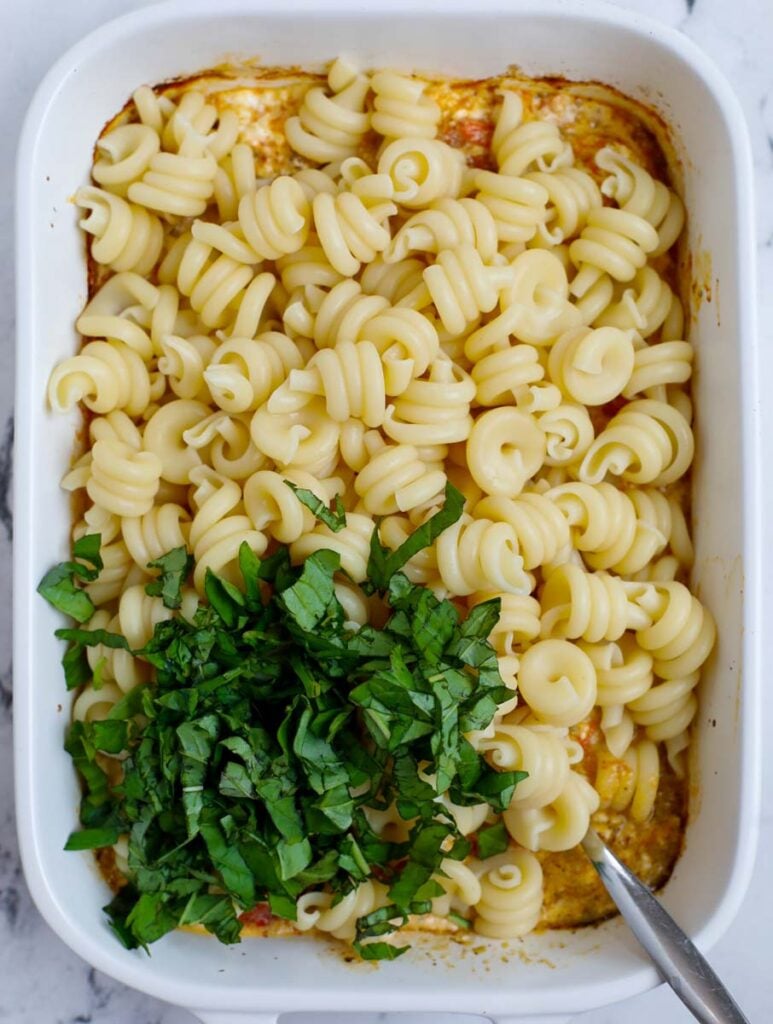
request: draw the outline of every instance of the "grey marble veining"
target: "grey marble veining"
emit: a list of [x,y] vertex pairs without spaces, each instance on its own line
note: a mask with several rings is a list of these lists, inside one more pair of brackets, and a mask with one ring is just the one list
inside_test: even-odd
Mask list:
[[[142,0],[82,0],[76,3],[53,0],[0,0],[0,37],[3,41],[0,75],[4,122],[0,145],[0,244],[5,255],[0,272],[0,597],[0,1022],[7,1024],[193,1024],[192,1015],[132,991],[96,972],[71,952],[48,930],[31,902],[21,874],[14,825],[11,729],[12,719],[10,632],[11,585],[12,397],[13,337],[12,202],[15,143],[25,108],[39,79],[60,53],[93,27],[127,10],[145,5]],[[679,28],[701,45],[723,70],[740,96],[751,131],[756,174],[759,259],[759,309],[763,383],[773,387],[773,48],[773,0],[620,0],[619,6],[641,11]],[[710,956],[715,968],[737,995],[752,1020],[761,1024],[773,1017],[773,985],[757,954],[770,948],[773,913],[773,878],[763,856],[738,919]],[[662,988],[624,1004],[578,1017],[576,1024],[684,1024],[693,1018]],[[766,758],[762,849],[773,848],[773,757]],[[773,467],[773,404],[766,400],[763,410],[764,459]],[[333,1023],[333,1018],[295,1015],[292,1024]],[[773,471],[767,473],[763,506],[773,505]],[[773,523],[768,529],[764,550],[772,571]],[[765,709],[766,734],[773,732],[773,709],[770,699]],[[773,570],[765,594],[767,607],[773,607]],[[350,1024],[374,1024],[377,1018],[358,1015]],[[427,1017],[404,1016],[401,1024],[418,1024]],[[460,1018],[446,1017],[447,1024]]]

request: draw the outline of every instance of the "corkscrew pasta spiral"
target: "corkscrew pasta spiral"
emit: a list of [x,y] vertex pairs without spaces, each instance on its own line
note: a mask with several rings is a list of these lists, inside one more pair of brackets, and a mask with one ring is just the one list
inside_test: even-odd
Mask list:
[[106,440],[97,440],[92,449],[91,475],[85,488],[92,501],[104,509],[122,517],[142,516],[152,508],[155,495],[158,490],[162,473],[162,461],[151,451],[137,452],[123,442]]
[[587,831],[591,816],[599,808],[599,795],[590,783],[577,772],[571,771],[561,792],[555,800],[541,808],[522,808],[513,805],[504,813],[503,818],[508,831],[514,840],[522,846],[531,851],[545,850],[555,852],[570,849],[580,841]]
[[481,896],[475,907],[474,929],[481,935],[497,938],[519,937],[533,930],[539,917],[542,904],[542,869],[536,857],[525,849],[512,848],[505,853],[480,863]]
[[368,77],[360,74],[347,62],[339,58],[332,64],[327,77],[329,95],[323,87],[312,87],[306,92],[298,115],[287,119],[284,130],[289,144],[295,152],[317,163],[327,163],[354,155],[370,123],[370,116],[365,110],[365,101],[370,85]]
[[571,726],[584,719],[596,702],[596,673],[592,661],[579,647],[563,639],[549,639],[536,642],[521,655],[518,676],[520,693],[536,717],[541,721],[558,726]]
[[578,472],[579,479],[589,483],[598,483],[609,473],[620,476],[631,483],[663,486],[673,482],[683,475],[691,463],[694,451],[694,438],[689,424],[678,410],[664,402],[653,400],[637,400],[628,404],[609,423],[588,448]]
[[276,260],[276,266],[283,286],[289,294],[297,289],[312,286],[331,288],[341,280],[341,276],[328,261],[322,248],[315,237],[310,237],[304,246],[292,253],[286,254]]
[[[146,681],[149,674],[149,667],[138,659],[133,658],[127,650],[115,649],[100,644],[87,648],[87,658],[91,672],[101,675],[105,688],[114,686],[118,699],[138,685]],[[99,609],[88,622],[88,629],[105,629],[116,632],[120,627],[119,615],[113,615],[105,609]],[[82,714],[89,709],[81,707]],[[87,699],[89,704],[98,703]]]
[[180,505],[170,502],[160,505],[155,505],[143,515],[129,517],[121,519],[121,530],[124,543],[135,563],[144,570],[148,564],[172,549],[186,545],[190,529],[191,514]]
[[327,414],[336,422],[343,423],[353,417],[360,419],[368,427],[380,427],[384,420],[386,405],[384,373],[381,358],[375,345],[369,341],[356,342],[340,341],[335,348],[321,349],[311,358],[304,369],[292,369],[283,388],[275,391],[268,403],[268,410],[280,412],[292,408],[300,395],[302,404],[307,400],[306,396],[318,395],[324,398]]
[[581,299],[605,272],[615,280],[625,282],[632,280],[637,272],[645,265],[647,258],[658,246],[658,236],[656,230],[641,216],[618,209],[607,207],[598,207],[589,212],[586,225],[579,237],[570,244],[569,255],[578,271],[570,286],[573,295]]
[[467,440],[473,424],[469,406],[475,394],[475,383],[463,370],[447,358],[437,358],[431,365],[425,378],[415,379],[386,411],[383,429],[388,436],[399,443],[426,445],[446,444]]
[[195,398],[207,403],[212,399],[204,377],[204,372],[217,346],[213,340],[205,335],[201,335],[183,338],[170,334],[164,336],[161,342],[161,354],[157,361],[158,371],[166,377],[168,386],[174,394],[181,398]]
[[128,202],[119,196],[98,188],[89,186],[78,189],[75,195],[75,204],[89,212],[79,222],[81,228],[93,236],[91,255],[96,262],[108,266],[116,272],[132,271],[141,275],[148,274],[154,267],[161,252],[163,241],[163,230],[160,220],[144,208]]
[[540,603],[531,595],[516,595],[503,592],[479,592],[472,595],[468,600],[470,607],[496,596],[500,601],[500,613],[498,621],[489,638],[496,651],[501,655],[512,655],[516,649],[540,636]]
[[495,724],[492,737],[481,740],[476,746],[495,767],[503,771],[526,771],[528,776],[517,787],[510,806],[523,809],[544,807],[558,798],[567,783],[571,766],[565,729],[539,723],[527,724],[512,722],[506,718]]
[[689,342],[674,340],[637,348],[634,354],[633,372],[623,392],[624,397],[633,398],[640,394],[644,394],[649,398],[666,400],[668,386],[685,384],[692,375],[693,349]]
[[441,114],[439,106],[426,94],[426,83],[388,70],[375,73],[371,80],[374,97],[373,103],[374,111],[371,118],[372,129],[388,139],[404,137],[434,139]]
[[532,586],[524,570],[515,532],[509,525],[463,515],[457,523],[447,529],[435,543],[438,573],[448,591],[463,596],[479,590],[501,591],[516,594],[527,594]]
[[610,147],[605,147],[596,154],[595,161],[598,167],[611,173],[604,181],[601,187],[604,194],[615,199],[622,210],[633,213],[646,219],[658,231],[658,243],[652,252],[653,256],[661,255],[672,246],[681,232],[685,218],[684,206],[680,198],[661,182],[657,181],[643,168]]
[[439,463],[426,463],[420,459],[417,449],[410,444],[386,445],[374,452],[366,464],[357,475],[354,486],[356,492],[362,499],[365,510],[374,515],[389,515],[439,503],[446,483],[446,475]]
[[270,183],[242,196],[238,209],[238,222],[246,240],[255,254],[255,262],[266,259],[275,259],[300,250],[308,238],[311,215],[310,205],[301,185],[290,176],[279,176]]
[[239,305],[254,277],[253,269],[229,256],[218,253],[214,247],[186,233],[177,240],[164,258],[159,269],[159,278],[162,283],[175,284],[181,293],[188,297],[191,305],[207,327],[223,327],[233,320]]
[[118,195],[125,196],[132,183],[138,181],[150,165],[153,158],[159,152],[160,142],[158,134],[150,127],[140,124],[125,124],[115,128],[98,140],[96,147],[98,155],[92,170],[92,175],[99,185]]
[[94,605],[103,605],[117,599],[126,587],[137,578],[142,578],[144,574],[136,567],[123,541],[118,540],[112,543],[102,544],[100,548],[100,556],[103,562],[103,567],[97,580],[87,585],[86,590]]
[[479,902],[481,897],[481,888],[479,880],[474,870],[470,865],[445,857],[440,866],[440,872],[433,877],[440,885],[446,894],[433,900],[432,909],[434,914],[445,916],[452,910],[457,910],[465,911]]
[[238,580],[238,551],[244,542],[259,556],[267,547],[267,538],[264,533],[254,529],[249,517],[242,512],[242,495],[240,486],[206,466],[199,466],[190,471],[192,490],[191,503],[195,513],[191,522],[189,538],[195,561],[194,584],[199,593],[203,592],[206,573],[210,569],[234,583]]
[[651,585],[629,582],[604,572],[588,573],[575,564],[566,563],[550,573],[544,585],[540,600],[542,608],[542,635],[548,637],[581,638],[593,642],[619,639],[627,629],[647,629],[652,621],[646,606],[652,599]]
[[360,280],[361,287],[366,294],[383,296],[390,303],[409,309],[420,308],[426,305],[427,297],[422,275],[425,268],[425,263],[418,259],[402,259],[396,263],[387,263],[384,256],[380,254],[363,269]]
[[198,451],[205,450],[212,467],[222,475],[234,480],[243,480],[264,466],[265,458],[257,449],[251,439],[249,414],[241,415],[229,415],[221,411],[216,411],[183,432],[183,441],[192,448]]
[[524,561],[524,568],[531,570],[540,566],[562,562],[567,558],[571,540],[567,522],[547,496],[532,492],[525,492],[514,498],[503,495],[487,496],[475,505],[473,515],[509,523],[516,532],[520,551]]
[[214,181],[217,170],[217,163],[211,151],[205,150],[192,136],[182,144],[178,153],[158,152],[150,158],[148,168],[139,179],[128,185],[127,195],[129,200],[139,205],[163,214],[181,217],[198,217],[206,210],[208,201],[214,192]]
[[237,337],[224,340],[215,350],[203,374],[213,400],[222,409],[231,413],[237,413],[256,408],[264,403],[272,392],[282,384],[291,370],[302,368],[304,360],[298,345],[279,331],[270,331],[251,339]]
[[700,667],[710,654],[716,638],[716,627],[712,615],[690,591],[685,585],[676,581],[653,584],[657,599],[651,611],[651,624],[638,629],[636,636],[638,644],[654,656],[654,673],[662,679],[678,679],[689,675]]
[[528,242],[545,223],[548,216],[547,206],[549,194],[546,188],[537,181],[484,170],[475,174],[476,199],[488,209],[494,219],[498,240],[502,242]]
[[478,252],[484,262],[490,262],[497,253],[498,244],[497,225],[491,212],[483,202],[470,198],[457,199],[445,197],[431,202],[422,210],[412,215],[400,228],[392,239],[383,256],[384,262],[388,264],[398,263],[414,252],[437,253],[445,249],[455,248],[461,245],[472,245]]
[[540,362],[537,349],[530,345],[509,345],[505,343],[502,347],[494,348],[475,362],[470,373],[476,385],[476,399],[479,404],[485,406],[497,406],[516,402],[526,394],[525,390],[529,385],[541,380],[544,376],[544,369]]
[[84,337],[121,341],[140,355],[144,361],[149,361],[153,354],[153,344],[145,328],[150,325],[151,315],[160,299],[159,289],[134,272],[121,272],[110,277],[92,297],[76,321],[76,328]]
[[562,167],[552,172],[532,171],[524,176],[525,180],[540,185],[547,193],[546,217],[537,225],[537,235],[544,242],[556,246],[572,238],[584,228],[589,211],[602,205],[601,192],[590,174],[577,167]]
[[426,206],[436,200],[446,197],[456,198],[460,193],[465,162],[459,151],[436,139],[400,138],[388,143],[379,154],[378,174],[386,176],[391,184],[391,198],[400,205],[412,209]]
[[213,196],[222,222],[233,222],[237,217],[239,201],[244,195],[254,191],[257,179],[253,149],[245,143],[237,143],[225,157],[219,162],[213,185]]
[[339,554],[342,568],[356,584],[366,580],[370,543],[370,537],[375,525],[373,520],[368,516],[350,512],[347,516],[347,525],[336,534],[323,524],[319,524],[310,532],[304,534],[291,544],[290,555],[294,564],[298,564],[315,552],[321,550],[331,550]]
[[634,821],[644,822],[652,815],[660,778],[659,754],[656,745],[650,740],[645,739],[633,744],[619,759],[605,751],[599,755],[594,789],[599,793],[601,807],[619,811],[627,810]]
[[590,568],[612,570],[621,575],[631,575],[639,571],[663,551],[670,538],[672,526],[672,510],[667,498],[659,491],[635,490],[624,492],[605,482],[594,484],[573,482],[560,485],[547,491],[545,497],[554,503],[565,517],[572,531],[572,542]]
[[347,894],[338,902],[333,905],[333,894],[323,891],[313,891],[302,894],[296,901],[296,925],[302,933],[312,928],[329,933],[336,938],[354,941],[356,923],[359,918],[387,903],[386,887],[375,881],[367,880]]
[[530,477],[534,475],[545,459],[545,436],[537,421],[531,416],[513,408],[504,407],[487,411],[476,419],[470,433],[467,445],[467,456],[470,472],[477,483],[486,494],[513,496],[519,494]]
[[146,450],[151,453],[160,461],[162,478],[174,484],[188,484],[190,471],[202,463],[197,450],[187,443],[184,436],[187,431],[209,416],[209,408],[201,402],[179,399],[167,403],[154,412],[146,424],[143,436],[143,444]]
[[517,93],[506,91],[503,95],[503,101],[492,140],[491,146],[501,174],[517,177],[530,169],[551,171],[572,163],[573,157],[571,148],[562,138],[557,126],[541,121],[522,123],[523,105]]
[[594,321],[594,326],[613,326],[623,329],[635,329],[644,339],[648,338],[664,325],[673,308],[679,301],[668,284],[658,274],[652,267],[646,266],[637,272],[630,286],[624,289],[618,299],[610,303]]
[[362,263],[369,262],[386,249],[390,241],[390,232],[388,218],[397,212],[396,206],[389,199],[367,205],[363,199],[351,192],[344,192],[335,196],[321,192],[314,197],[312,206],[314,227],[325,255],[332,267],[343,276],[350,277],[359,271]]
[[587,410],[584,406],[574,403],[562,402],[540,413],[538,417],[539,426],[545,436],[545,465],[551,467],[573,467],[581,461],[594,441],[594,428]]
[[510,284],[513,276],[509,266],[485,265],[477,249],[470,245],[462,245],[452,249],[442,250],[437,256],[436,262],[424,271],[423,279],[443,325],[447,331],[461,333],[467,324],[473,322],[480,314],[489,312],[495,308],[499,298],[499,292]]
[[541,249],[528,249],[515,257],[510,266],[510,280],[500,295],[502,313],[468,338],[464,351],[470,360],[477,358],[476,353],[488,349],[512,335],[520,341],[539,346],[551,344],[560,334],[581,321],[578,309],[569,302],[569,285],[565,267],[554,253]]
[[641,696],[630,702],[628,710],[634,724],[643,728],[648,739],[654,742],[665,742],[668,759],[679,776],[685,774],[681,756],[689,742],[689,728],[697,712],[698,704],[694,691],[699,679],[699,672],[695,671],[681,678],[660,681]]
[[589,329],[580,327],[563,334],[550,349],[548,360],[548,372],[551,380],[558,385],[566,397],[586,406],[603,405],[622,393],[630,381],[635,365],[634,338],[633,331],[625,331],[612,327]]
[[255,529],[261,532],[268,532],[274,539],[283,544],[289,544],[313,530],[315,522],[313,514],[300,501],[288,483],[311,491],[324,501],[329,503],[338,491],[340,482],[334,479],[320,480],[308,472],[297,470],[287,470],[284,474],[269,470],[257,471],[244,483],[243,498],[245,510]]
[[150,403],[151,384],[147,367],[137,352],[121,341],[93,341],[86,344],[78,354],[65,360],[57,366],[49,378],[48,393],[50,406],[57,412],[69,411],[80,401],[95,413],[104,414],[121,409],[133,416],[139,415]]

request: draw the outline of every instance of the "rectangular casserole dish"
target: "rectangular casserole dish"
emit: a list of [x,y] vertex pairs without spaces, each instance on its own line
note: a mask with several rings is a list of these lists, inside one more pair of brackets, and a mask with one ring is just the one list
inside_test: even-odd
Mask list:
[[314,67],[342,52],[362,64],[484,78],[515,64],[528,74],[601,81],[652,107],[667,123],[682,169],[692,263],[690,319],[699,362],[693,388],[698,420],[694,488],[695,586],[718,620],[720,642],[704,676],[692,770],[690,819],[685,850],[663,895],[665,905],[704,949],[724,931],[740,903],[752,868],[758,819],[759,567],[757,416],[751,163],[743,115],[727,84],[696,47],[673,30],[596,3],[464,1],[455,5],[375,3],[365,11],[353,0],[316,11],[302,1],[183,0],[139,11],[100,28],[64,56],[44,80],[28,113],[19,153],[17,244],[18,311],[15,593],[16,759],[19,834],[27,881],[40,911],[59,936],[87,961],[126,984],[187,1007],[211,1024],[275,1021],[281,1011],[450,1011],[483,1014],[499,1022],[552,1021],[624,998],[657,984],[657,977],[619,920],[573,933],[550,932],[479,952],[428,936],[406,957],[387,965],[349,964],[325,942],[306,938],[252,940],[228,948],[207,937],[177,932],[154,947],[152,957],[119,948],[100,910],[108,893],[88,854],[65,854],[61,847],[74,822],[78,784],[61,744],[69,712],[53,630],[62,623],[34,592],[43,571],[68,554],[69,503],[58,483],[70,457],[77,419],[55,419],[45,405],[46,381],[52,365],[77,347],[73,322],[87,295],[84,248],[69,197],[88,177],[94,140],[136,86],[247,57],[269,64]]

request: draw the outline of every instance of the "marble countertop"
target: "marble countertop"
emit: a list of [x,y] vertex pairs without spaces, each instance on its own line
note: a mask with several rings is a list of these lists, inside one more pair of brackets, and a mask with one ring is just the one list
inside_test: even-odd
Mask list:
[[[11,728],[12,724],[10,618],[11,512],[13,424],[13,330],[12,200],[16,138],[34,87],[54,60],[69,46],[94,27],[149,0],[83,0],[61,3],[56,0],[0,0],[0,36],[4,58],[0,66],[0,94],[3,98],[4,129],[0,138],[0,244],[7,255],[0,270],[0,570],[0,1022],[7,1024],[194,1024],[192,1015],[128,989],[93,970],[60,942],[42,921],[27,892],[20,868],[14,823]],[[759,269],[761,369],[764,381],[773,385],[773,54],[773,0],[618,0],[619,6],[647,13],[679,29],[698,43],[725,73],[740,97],[751,131],[756,177]],[[773,940],[773,877],[765,855],[760,855],[748,895],[734,924],[712,952],[711,961],[756,1024],[773,1019],[773,982],[760,957]],[[693,1019],[670,992],[662,987],[626,1003],[576,1017],[577,1024],[681,1024]],[[773,506],[773,402],[763,401],[763,465],[767,464],[763,508]],[[773,757],[768,749],[765,766],[761,851],[773,849]],[[766,608],[773,608],[773,517],[769,517],[763,553],[769,564],[765,593]],[[294,1015],[294,1024],[334,1024],[335,1016]],[[773,733],[773,698],[768,695],[762,735]],[[430,1018],[392,1017],[393,1024],[429,1024]],[[351,1024],[374,1024],[376,1017],[347,1017]],[[433,1024],[451,1024],[461,1018],[435,1016]],[[768,639],[768,663],[773,659],[773,639]]]

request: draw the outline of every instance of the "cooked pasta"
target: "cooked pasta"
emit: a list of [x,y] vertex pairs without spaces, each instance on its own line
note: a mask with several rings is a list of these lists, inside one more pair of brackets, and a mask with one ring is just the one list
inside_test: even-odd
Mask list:
[[364,107],[370,84],[367,77],[358,73],[348,62],[338,58],[331,66],[327,79],[330,95],[321,87],[311,87],[305,95],[298,115],[288,118],[284,126],[287,139],[293,150],[306,158],[319,163],[341,160],[355,154],[362,137],[369,127],[370,119]]
[[374,96],[371,123],[374,130],[386,138],[408,137],[433,139],[436,135],[441,114],[440,108],[426,93],[426,84],[412,76],[405,76],[389,70],[376,72],[371,80]]
[[386,145],[379,155],[378,174],[387,176],[391,186],[389,192],[395,202],[410,209],[426,207],[431,203],[444,197],[456,198],[460,193],[465,162],[463,156],[459,151],[436,139],[398,138]]
[[524,849],[514,849],[509,852],[481,862],[479,867],[481,894],[476,905],[475,929],[479,934],[496,938],[506,938],[522,936],[533,929],[539,918],[542,901],[542,869],[536,857]]
[[503,816],[508,831],[517,843],[531,851],[545,850],[555,852],[567,850],[576,845],[586,833],[593,813],[598,809],[600,802],[599,795],[584,776],[575,771],[570,771],[561,793],[550,803],[540,808],[521,808],[516,805],[507,810]]
[[654,400],[637,400],[629,403],[608,424],[589,447],[578,470],[579,479],[589,483],[600,483],[608,473],[620,476],[631,483],[663,486],[674,482],[684,475],[692,460],[694,452],[694,439],[690,424],[677,408],[665,402]]
[[[449,787],[435,793],[427,820],[468,838],[473,855],[458,859],[445,847],[423,875],[429,896],[411,904],[409,927],[454,931],[466,923],[485,939],[519,938],[541,924],[603,916],[601,897],[580,912],[556,877],[567,863],[578,876],[587,867],[571,854],[591,823],[627,851],[652,885],[664,882],[679,850],[678,824],[700,673],[716,641],[715,619],[688,587],[693,557],[687,483],[695,445],[690,383],[696,355],[688,336],[676,265],[685,205],[665,180],[655,145],[630,111],[560,86],[508,77],[489,83],[454,83],[386,69],[362,69],[340,57],[321,76],[283,70],[279,80],[217,77],[140,89],[97,141],[91,181],[73,192],[89,248],[91,290],[75,325],[84,343],[49,374],[48,403],[54,412],[89,411],[83,445],[61,485],[77,495],[75,542],[98,532],[101,567],[83,586],[94,606],[83,629],[100,631],[86,650],[86,680],[73,702],[73,721],[95,728],[136,687],[162,681],[149,641],[155,633],[194,619],[201,602],[217,601],[210,571],[222,577],[223,601],[241,586],[243,560],[284,555],[286,575],[321,551],[334,552],[326,613],[373,652],[404,578],[389,597],[372,584],[374,550],[387,560],[453,496],[459,516],[421,549],[414,546],[401,571],[427,601],[447,598],[461,621],[484,621],[483,638],[462,651],[465,669],[449,682],[446,732],[489,773],[526,772],[501,808]],[[323,933],[364,948],[391,925],[390,861],[372,872],[356,842],[331,866],[283,838],[277,861],[250,853],[267,877],[281,864],[289,929]],[[409,859],[419,813],[413,803],[357,779],[327,776],[328,736],[359,727],[330,709],[304,754],[283,736],[284,757],[313,760],[321,796],[308,821],[325,836],[324,815],[352,815],[366,845],[393,844]],[[399,686],[409,711],[404,728],[422,730],[425,693],[407,687],[415,665],[396,652],[383,686]],[[176,608],[162,600],[165,556],[181,548],[192,556]],[[497,683],[485,722],[479,707],[453,719],[475,672]],[[220,782],[249,800],[257,779],[246,747],[238,753],[248,768]],[[126,829],[112,848],[116,870],[127,877],[138,867]],[[417,785],[436,791],[442,770],[417,757]],[[97,754],[118,780],[129,749],[110,753]],[[356,730],[351,737],[363,766],[375,752]],[[285,698],[281,674],[266,682],[250,662],[257,683]],[[440,617],[423,628],[429,645],[443,641]],[[388,720],[376,698],[356,714]],[[231,682],[210,677],[204,654],[202,688]],[[657,825],[664,849],[642,845]],[[303,677],[304,692],[317,698],[320,681]],[[173,700],[196,702],[194,690],[180,690]],[[242,106],[247,88],[261,93],[256,103]]]
[[83,187],[76,192],[75,203],[90,212],[79,221],[82,229],[93,236],[91,247],[91,257],[98,263],[106,265],[115,271],[133,271],[141,275],[149,273],[154,267],[162,249],[163,239],[163,229],[159,218],[143,207],[127,202],[119,196],[95,187]]
[[566,397],[586,406],[596,406],[605,404],[620,395],[629,383],[635,366],[633,331],[626,332],[614,327],[601,327],[593,329],[580,328],[572,330],[561,336],[550,349],[548,360],[548,373],[552,381],[559,387]]

